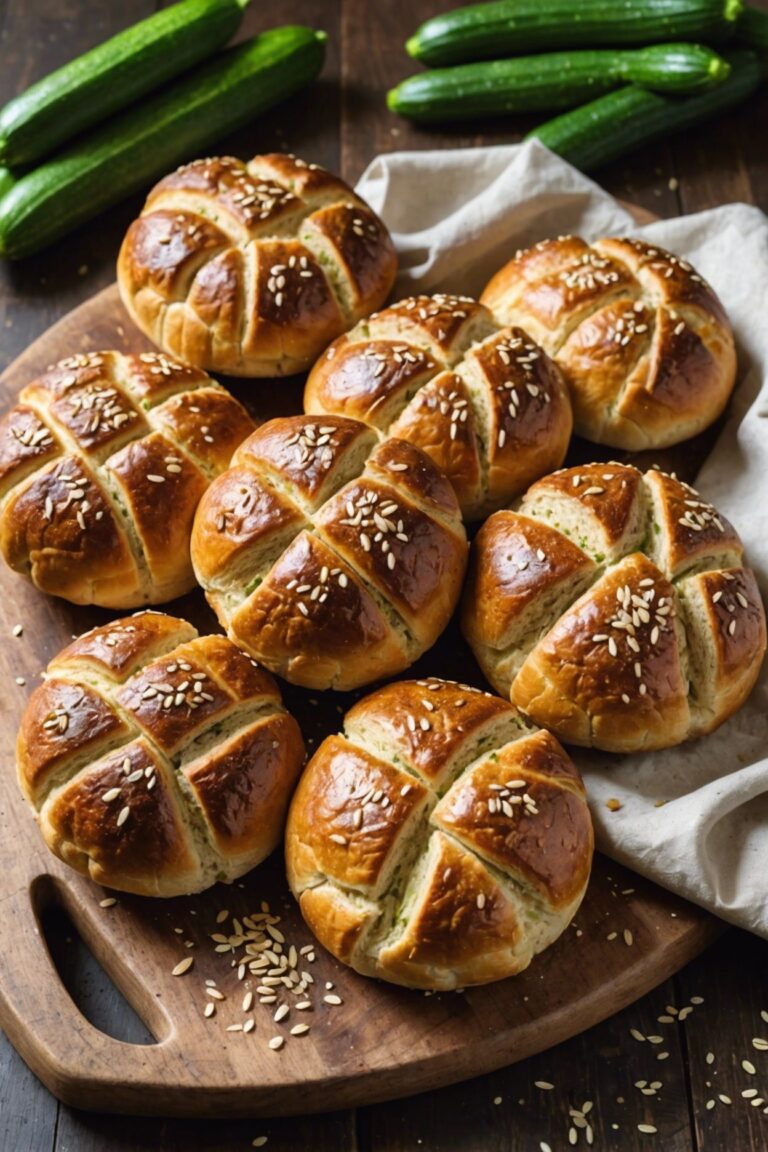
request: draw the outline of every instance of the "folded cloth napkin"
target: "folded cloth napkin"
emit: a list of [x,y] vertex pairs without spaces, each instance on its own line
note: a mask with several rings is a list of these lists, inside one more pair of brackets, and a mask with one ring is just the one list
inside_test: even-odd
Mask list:
[[[628,212],[600,187],[533,140],[523,145],[394,154],[377,157],[363,174],[357,189],[389,226],[400,256],[399,294],[444,291],[477,295],[490,277],[520,247],[554,235],[573,232],[591,240],[605,234],[639,234],[688,258],[716,289],[733,321],[739,352],[739,377],[725,428],[695,483],[738,528],[766,599],[768,583],[768,219],[754,207],[735,203],[694,215],[637,227]],[[574,750],[589,791],[599,848],[613,858],[731,922],[768,938],[768,664],[748,704],[713,735],[663,752],[619,757]],[[621,801],[618,812],[605,807],[609,797]]]

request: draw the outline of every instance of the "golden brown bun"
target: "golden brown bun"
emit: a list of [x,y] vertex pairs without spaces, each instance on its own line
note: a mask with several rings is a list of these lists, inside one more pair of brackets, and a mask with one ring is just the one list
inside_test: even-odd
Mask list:
[[279,691],[272,677],[222,635],[200,637],[189,623],[160,613],[144,612],[101,626],[75,640],[48,665],[44,681],[30,697],[16,742],[20,788],[35,810],[46,845],[71,867],[110,887],[143,895],[168,897],[203,890],[219,880],[233,880],[261,862],[279,843],[290,794],[305,757],[299,725],[283,708]]
[[502,511],[489,518],[475,539],[461,617],[464,632],[488,680],[533,720],[569,742],[617,753],[666,748],[717,728],[744,703],[757,678],[766,647],[766,621],[762,602],[753,573],[742,565],[743,547],[732,525],[688,485],[654,469],[643,474],[633,467],[612,463],[563,470],[534,484],[515,511]]
[[579,772],[553,736],[526,726],[515,709],[498,698],[466,686],[432,678],[391,684],[358,702],[345,717],[343,734],[328,737],[310,760],[291,805],[286,833],[288,879],[306,920],[322,944],[358,972],[408,986],[444,990],[501,979],[521,971],[565,929],[578,908],[588,883],[593,849],[592,825]]
[[200,505],[193,530],[192,555],[197,578],[229,636],[275,672],[291,682],[318,689],[351,689],[403,670],[436,641],[456,606],[466,565],[466,538],[453,489],[424,453],[402,440],[390,439],[377,446],[377,434],[360,422],[336,416],[317,419],[301,416],[271,420],[245,441],[234,455],[231,468],[213,484]]
[[384,301],[394,281],[397,261],[392,242],[382,222],[339,178],[314,165],[285,154],[267,154],[245,163],[230,157],[203,159],[183,166],[159,182],[149,194],[141,216],[129,227],[118,258],[118,281],[123,302],[139,328],[160,347],[189,364],[238,376],[281,376],[305,370],[330,341]]
[[227,467],[235,447],[254,429],[245,408],[205,373],[182,366],[161,354],[125,355],[112,351],[77,355],[55,365],[21,391],[18,404],[0,421],[0,550],[11,568],[29,577],[39,590],[79,603],[122,609],[167,601],[189,591],[195,585],[188,547],[195,507],[211,480]]
[[578,237],[566,236],[544,241],[519,253],[492,278],[480,298],[503,323],[523,325],[560,365],[572,395],[575,432],[593,441],[631,450],[669,446],[691,437],[711,424],[723,410],[735,383],[736,357],[732,330],[724,309],[713,291],[686,261],[637,238],[601,239],[590,245]]
[[486,308],[467,297],[441,295],[408,298],[373,316],[336,341],[311,369],[303,404],[307,413],[343,415],[361,420],[383,433],[407,440],[425,451],[453,484],[465,519],[476,519],[505,505],[538,477],[562,465],[573,425],[568,393],[558,368],[521,328],[500,328]]

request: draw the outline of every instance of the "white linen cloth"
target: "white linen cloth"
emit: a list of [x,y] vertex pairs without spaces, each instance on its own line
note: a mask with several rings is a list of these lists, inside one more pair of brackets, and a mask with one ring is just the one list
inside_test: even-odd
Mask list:
[[[491,275],[521,247],[549,236],[573,232],[591,240],[605,234],[639,234],[689,259],[718,292],[733,322],[739,350],[739,378],[726,427],[696,481],[699,490],[737,525],[764,596],[768,601],[768,219],[756,208],[739,203],[638,228],[621,205],[589,179],[534,141],[520,145],[382,155],[371,162],[356,188],[391,229],[401,261],[396,295],[442,291],[478,295]],[[613,858],[731,922],[768,938],[768,662],[748,704],[713,735],[669,750],[620,758],[572,749],[586,780],[599,848]],[[620,811],[609,812],[604,801],[615,796],[622,804]]]

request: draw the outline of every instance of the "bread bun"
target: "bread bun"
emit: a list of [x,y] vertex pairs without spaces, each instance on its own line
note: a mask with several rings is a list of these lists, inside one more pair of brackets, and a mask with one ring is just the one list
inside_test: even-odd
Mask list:
[[122,609],[169,600],[189,591],[195,584],[188,549],[194,511],[209,482],[228,465],[233,451],[254,427],[244,408],[210,377],[154,353],[129,357],[113,351],[72,356],[52,367],[21,391],[18,404],[0,421],[0,551],[10,567],[29,577],[39,590],[79,603]]
[[271,420],[245,441],[235,453],[231,468],[212,485],[197,512],[192,539],[192,557],[198,580],[228,635],[273,671],[292,682],[316,689],[350,689],[403,670],[431,646],[445,627],[457,603],[466,564],[467,540],[453,490],[426,455],[396,438],[377,444],[377,434],[359,422],[335,416],[318,420],[301,416]]
[[304,371],[332,339],[384,301],[394,281],[397,263],[394,248],[383,222],[340,179],[321,168],[285,154],[256,156],[246,164],[230,157],[199,160],[182,167],[159,182],[150,193],[140,217],[129,228],[120,251],[117,272],[122,300],[135,323],[155,344],[187,363],[237,376],[279,376]]
[[688,485],[655,469],[644,474],[633,467],[612,463],[565,469],[534,484],[515,511],[499,511],[484,524],[475,540],[463,605],[462,628],[488,680],[535,722],[547,727],[563,741],[615,752],[644,751],[668,747],[716,728],[744,703],[756,680],[766,647],[765,614],[753,573],[742,565],[743,547],[732,525]]
[[736,359],[733,335],[726,313],[714,292],[686,261],[640,239],[601,239],[590,245],[578,237],[566,236],[544,241],[519,253],[493,277],[480,298],[503,323],[523,325],[558,363],[572,392],[575,432],[593,441],[631,450],[669,446],[688,439],[712,424],[722,412],[735,383]]
[[593,847],[592,825],[579,772],[552,735],[527,727],[509,703],[470,687],[432,678],[391,684],[360,701],[346,714],[342,734],[328,737],[309,762],[291,805],[286,833],[288,880],[306,921],[325,948],[360,973],[413,987],[446,990],[493,981],[518,973],[562,933],[579,907],[589,878]]
[[487,309],[468,297],[441,294],[408,298],[373,316],[336,341],[311,370],[303,401],[307,413],[345,415],[365,422],[382,433],[403,438],[425,451],[453,484],[465,519],[476,519],[507,504],[537,478],[562,464],[573,427],[568,393],[558,368],[521,328],[499,327]]
[[283,707],[274,679],[222,635],[199,636],[189,623],[160,613],[144,612],[94,629],[73,642],[48,664],[44,682],[32,693],[21,723],[16,750],[20,787],[35,810],[46,844],[64,862],[101,884],[142,895],[167,897],[204,890],[218,880],[232,881],[262,861],[278,845],[290,794],[305,757],[299,726]]

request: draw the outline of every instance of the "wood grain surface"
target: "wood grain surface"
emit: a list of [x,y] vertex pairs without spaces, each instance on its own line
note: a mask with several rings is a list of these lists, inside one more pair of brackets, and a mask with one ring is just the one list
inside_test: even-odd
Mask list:
[[[146,1149],[233,1152],[265,1133],[269,1149],[350,1152],[443,1152],[537,1152],[543,1140],[555,1151],[568,1147],[569,1109],[593,1101],[596,1148],[630,1152],[664,1144],[666,1152],[761,1152],[768,1142],[765,1116],[740,1094],[754,1086],[768,1097],[766,1056],[751,1048],[751,1036],[767,1034],[765,982],[766,943],[730,930],[716,945],[637,1004],[554,1049],[473,1081],[401,1102],[318,1116],[254,1122],[222,1119],[215,1122],[102,1117],[59,1105],[0,1038],[0,1149],[12,1152],[96,1152]],[[403,37],[420,20],[446,6],[441,0],[393,0],[381,6],[353,0],[262,0],[247,13],[243,34],[288,20],[306,20],[329,31],[329,59],[322,81],[220,148],[244,156],[266,148],[289,148],[355,179],[377,150],[512,141],[528,126],[522,122],[470,125],[457,134],[412,129],[385,112],[381,90],[415,69],[402,50]],[[734,198],[768,207],[768,97],[764,92],[745,109],[670,143],[645,149],[597,174],[605,188],[665,216],[700,210]],[[50,324],[112,280],[118,243],[139,202],[135,198],[32,261],[0,268],[0,366],[7,364]],[[67,59],[158,7],[152,0],[35,0],[6,0],[0,7],[0,102]],[[77,1004],[95,1026],[131,1045],[151,1039],[71,925],[53,905],[42,917],[42,927],[57,968]],[[705,1000],[683,1025],[672,1028],[655,1023],[667,1004],[685,1005],[694,995]],[[653,1048],[630,1037],[629,1027],[664,1032],[669,1058],[657,1064]],[[643,1096],[634,1081],[664,1081],[654,1096]],[[637,1122],[658,1126],[657,1136],[638,1133]],[[758,1076],[746,1074],[741,1061],[752,1058]],[[535,1080],[553,1083],[553,1090],[536,1089]]]

